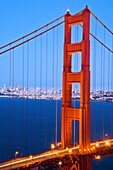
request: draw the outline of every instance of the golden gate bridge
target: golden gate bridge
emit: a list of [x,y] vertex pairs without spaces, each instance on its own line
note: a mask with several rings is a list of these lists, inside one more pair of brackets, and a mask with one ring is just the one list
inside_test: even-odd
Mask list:
[[[113,82],[112,78],[113,60],[113,34],[87,7],[75,15],[70,15],[69,11],[64,15],[50,23],[12,42],[0,47],[1,52],[0,53],[1,57],[5,57],[7,59],[8,67],[7,71],[10,89],[9,94],[9,113],[8,136],[8,152],[7,150],[8,159],[0,163],[0,169],[61,169],[71,169],[90,170],[92,166],[92,161],[95,159],[99,159],[113,154],[112,122],[112,104],[109,102],[107,112],[105,108],[105,100],[110,101],[112,98]],[[20,96],[22,99],[22,111],[21,126],[22,130],[21,135],[21,157],[16,158],[18,151],[14,152],[13,145],[14,139],[14,100],[15,94],[13,88],[21,76],[22,90]],[[30,81],[34,81],[34,111],[33,109],[34,117],[34,140],[32,144],[34,147],[34,152],[29,155],[28,148],[28,142],[29,126],[28,122],[29,104],[28,100],[29,98],[29,91]],[[51,149],[47,148],[48,139],[47,132],[47,127],[49,127],[47,120],[49,107],[47,101],[48,89],[51,83],[52,88],[51,95],[52,100],[51,105],[52,114],[51,139]],[[61,141],[58,141],[58,96],[59,98],[58,90],[60,78],[58,77],[62,77],[62,96],[61,119]],[[96,111],[99,110],[100,118],[99,138],[97,137],[96,128]],[[75,95],[76,88],[80,90],[80,106],[77,108]],[[98,98],[101,102],[101,107],[96,108],[95,102]],[[39,87],[38,91],[39,109],[38,111],[36,105],[37,95],[37,86]],[[45,129],[45,139],[42,143],[42,125]],[[36,151],[36,136],[38,135],[38,139],[39,151]],[[45,122],[42,121],[43,107],[45,107]],[[63,51],[63,76],[62,73],[62,67],[60,71],[62,59],[62,49]],[[63,48],[61,35],[64,31],[64,48]],[[93,110],[90,109],[90,101],[93,97]],[[46,99],[45,106],[43,106],[42,100],[44,95]],[[74,89],[74,101],[72,101],[72,89]],[[36,115],[38,112],[39,122],[36,122]],[[77,131],[77,120],[79,123],[79,134]],[[92,135],[91,132],[91,112],[92,114]],[[24,111],[26,114],[26,122],[24,122]],[[24,97],[27,101],[24,107]],[[36,126],[38,126],[38,134],[36,132]],[[99,89],[99,97],[97,94],[97,89]],[[42,153],[42,147],[46,149]],[[24,148],[26,154],[23,154]],[[91,26],[90,20],[93,22]],[[45,91],[41,90],[45,87]],[[54,98],[56,99],[54,103]]]

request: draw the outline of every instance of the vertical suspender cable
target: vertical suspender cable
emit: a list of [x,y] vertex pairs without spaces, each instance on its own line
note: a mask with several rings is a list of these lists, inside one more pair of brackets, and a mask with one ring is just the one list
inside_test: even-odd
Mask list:
[[53,116],[54,112],[54,100],[53,102],[54,94],[54,28],[53,30],[53,61],[52,74],[53,72],[52,80],[52,144],[53,142],[53,131],[54,127],[53,126],[54,126],[53,119],[54,114]]
[[[76,57],[77,57],[76,60],[76,70],[78,73],[78,60],[79,62],[78,57],[79,54],[77,52]],[[77,33],[76,31],[77,43],[78,43],[79,28],[77,24]],[[76,142],[75,140],[77,146],[77,123],[75,123],[75,125],[76,133],[75,131],[76,136],[75,134],[76,138]],[[77,83],[76,88],[78,94],[78,88],[79,90],[78,85]],[[76,122],[77,122],[77,121],[76,120]]]
[[29,75],[29,42],[27,42],[27,102],[26,115],[26,156],[27,154],[27,144],[28,130],[28,89]]
[[101,124],[102,122],[101,120],[102,118],[103,113],[102,115],[103,110],[102,107],[103,105],[102,100],[103,102],[103,98],[102,97],[103,97],[102,86],[102,67],[103,63],[102,62],[103,62],[102,57],[102,44],[101,46],[101,111],[100,114],[101,112],[100,119],[100,136],[104,136],[102,134],[102,129],[103,129]]
[[[112,79],[113,71],[113,54],[112,52],[111,58],[111,93],[113,96],[113,77]],[[113,109],[112,102],[111,104],[111,138],[112,136],[112,113]],[[113,34],[112,36],[112,50],[113,52]]]
[[[95,41],[95,93],[96,91],[96,68],[97,66],[96,67],[97,57],[97,46],[96,42],[98,41]],[[95,35],[97,38],[97,20],[96,18],[95,31]],[[96,119],[93,121],[95,121],[95,141],[96,139]],[[95,105],[95,112],[94,115],[96,112],[96,102]],[[96,114],[95,117],[96,118]]]
[[[22,85],[23,86],[22,91],[22,128],[21,141],[21,158],[23,154],[23,122],[24,108],[24,44],[23,45],[23,64],[22,77],[23,82]],[[24,38],[23,41],[24,42]]]
[[[75,130],[76,132],[75,125],[75,109],[74,112],[74,148],[75,146],[75,137],[76,135],[75,132],[76,134]],[[75,84],[74,86],[74,109],[75,107]],[[76,55],[76,54],[75,53],[75,55]]]
[[42,81],[42,34],[41,37],[41,41],[40,54],[40,58],[41,56],[40,61],[40,117],[39,130],[40,130],[39,135],[39,154],[41,151],[41,95]]
[[[94,99],[95,101],[96,96],[95,92],[96,94],[96,42],[94,38],[94,49],[93,64],[93,85]],[[97,103],[93,102],[93,140],[97,139],[96,138],[96,120],[95,122],[96,114],[95,116],[96,110],[96,104]],[[97,36],[97,21],[96,19],[95,30],[95,36]]]
[[[57,27],[57,48],[56,61],[56,142],[55,142],[57,146],[57,99],[58,95],[57,97],[58,87],[58,26]],[[58,20],[57,23],[58,24]]]
[[36,124],[36,37],[35,39],[35,57],[34,70],[35,75],[34,76],[34,80],[35,78],[34,83],[35,87],[34,100],[34,150],[33,148],[35,154],[35,138]]
[[14,48],[13,51],[13,59],[12,63],[13,61],[12,66],[12,124],[11,137],[11,160],[12,158],[13,154],[12,156],[13,152],[13,117],[14,109],[13,111],[14,107],[14,99],[13,101],[14,93]]
[[[75,132],[76,134],[75,129],[75,109],[74,112],[74,147],[75,145],[75,134],[76,136]],[[75,59],[74,66],[74,71],[76,68],[75,64],[76,66],[76,53],[75,55],[74,58],[75,56],[74,61]],[[75,107],[75,84],[74,86],[74,109]],[[75,44],[76,42],[76,24],[75,26]]]
[[[48,69],[47,65],[48,59],[47,61],[48,57],[48,34],[46,31],[46,105],[45,110],[46,108],[45,113],[45,151],[46,149],[47,135],[47,69]],[[47,28],[48,30],[48,27]]]
[[[94,38],[93,52],[93,96],[95,102],[95,86],[94,88],[95,80],[95,40]],[[93,113],[93,142],[95,139],[95,104],[93,101],[93,111],[92,109]]]
[[[10,98],[11,92],[9,92],[9,121],[8,130],[9,128],[8,137],[8,161],[10,158],[10,124],[11,110],[11,96]],[[9,63],[9,89],[11,86],[11,51],[10,49]],[[10,47],[11,49],[11,44]]]
[[109,136],[109,76],[110,72],[109,74],[110,61],[110,52],[108,50],[108,138]]
[[[103,60],[103,140],[104,138],[104,82],[105,78],[104,80],[105,72],[105,48],[104,46],[104,51]],[[104,44],[105,46],[105,26],[104,28]]]

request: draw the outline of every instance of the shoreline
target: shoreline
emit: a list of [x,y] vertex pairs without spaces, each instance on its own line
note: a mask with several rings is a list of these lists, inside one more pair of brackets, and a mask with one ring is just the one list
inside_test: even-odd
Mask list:
[[[28,96],[21,97],[23,96],[14,96],[4,95],[0,95],[0,98],[19,98],[28,99],[32,99],[41,100],[39,99],[44,100],[62,100],[62,98],[55,98],[49,97],[45,98],[41,97],[42,98],[35,97],[37,98],[33,97],[28,97],[30,96],[26,97]],[[109,100],[95,100],[90,98],[90,101],[94,101],[95,103],[95,101],[106,102],[113,102],[113,101]],[[80,99],[76,99],[72,98],[72,100],[80,101]]]

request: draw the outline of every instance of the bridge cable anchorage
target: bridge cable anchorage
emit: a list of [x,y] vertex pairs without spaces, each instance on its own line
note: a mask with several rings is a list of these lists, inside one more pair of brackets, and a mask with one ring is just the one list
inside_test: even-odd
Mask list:
[[23,39],[35,33],[48,26],[59,20],[65,16],[65,15],[62,16],[49,23],[34,31],[24,36],[23,36],[20,38],[14,41],[12,41],[12,42],[5,45],[1,47],[0,48],[1,49],[13,44],[14,43]]

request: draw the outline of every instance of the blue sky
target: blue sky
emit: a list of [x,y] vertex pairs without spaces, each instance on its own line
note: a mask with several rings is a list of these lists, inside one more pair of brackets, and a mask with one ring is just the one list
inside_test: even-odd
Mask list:
[[72,14],[74,14],[83,9],[87,4],[89,8],[89,9],[107,26],[112,30],[113,30],[113,21],[112,23],[113,15],[113,1],[111,0],[60,0],[55,0],[57,1],[49,0],[0,0],[0,26],[0,46],[1,46],[15,39],[36,29],[57,18],[66,13],[66,11],[69,7],[71,15]]
[[[2,0],[0,2],[0,12],[1,16],[0,23],[0,46],[1,46],[22,36],[29,33],[38,28],[44,25],[65,14],[68,8],[70,10],[70,14],[74,14],[85,8],[86,5],[88,5],[89,9],[112,31],[113,29],[113,20],[112,22],[113,16],[113,1],[111,0],[106,0],[108,1],[102,0],[58,0],[54,1],[50,0],[6,0],[2,1]],[[0,67],[4,69],[4,67],[1,61]],[[3,86],[3,82],[1,83],[0,81],[0,86]],[[18,67],[23,67],[20,63],[21,66],[18,65]],[[6,79],[8,79],[8,75],[7,74]],[[20,83],[18,82],[14,82],[18,84]],[[4,76],[5,73],[0,77]],[[19,75],[19,73],[16,74]],[[52,81],[51,84],[52,86]]]

